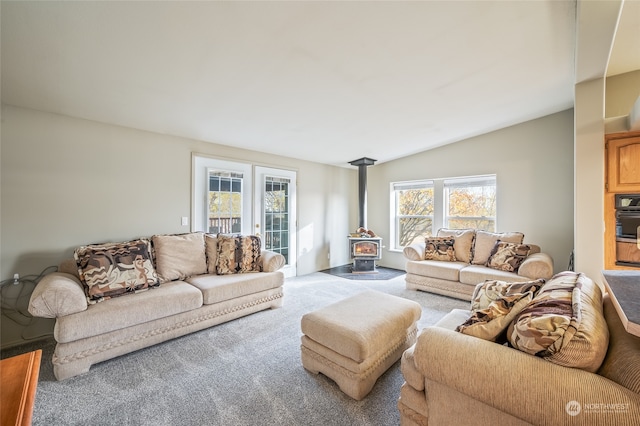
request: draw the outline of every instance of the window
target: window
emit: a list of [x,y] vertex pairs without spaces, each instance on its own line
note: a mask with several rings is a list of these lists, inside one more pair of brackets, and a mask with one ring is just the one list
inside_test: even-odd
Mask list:
[[434,235],[439,228],[462,229],[470,228],[484,230],[492,232],[496,231],[496,179],[495,175],[392,183],[392,205],[391,209],[392,217],[391,231],[393,244],[393,248],[399,250],[406,246],[415,242],[422,241],[425,237]]
[[421,181],[423,182],[403,183],[394,184],[395,202],[396,210],[395,219],[395,228],[397,231],[396,247],[403,247],[417,241],[422,239],[426,235],[431,235],[434,217],[434,192],[433,181]]
[[495,232],[496,206],[496,193],[495,176],[482,176],[480,177],[449,179],[444,180],[444,190],[445,214],[444,227],[452,229],[478,229],[491,232]]

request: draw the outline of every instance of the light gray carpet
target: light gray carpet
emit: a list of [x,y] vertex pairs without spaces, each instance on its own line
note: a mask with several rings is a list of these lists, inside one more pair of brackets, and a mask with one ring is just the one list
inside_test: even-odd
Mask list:
[[419,329],[433,324],[453,308],[467,308],[468,302],[418,291],[405,290],[404,275],[387,281],[358,281],[343,279],[322,272],[286,280],[284,306],[279,309],[265,311],[92,366],[90,373],[60,382],[54,380],[51,363],[54,342],[48,341],[43,345],[43,358],[33,417],[33,425],[157,425],[399,425],[399,416],[396,405],[403,379],[398,361],[379,379],[371,393],[363,401],[355,401],[343,394],[333,382],[324,376],[309,374],[300,364],[300,319],[303,314],[366,289],[373,289],[417,301],[424,307]]

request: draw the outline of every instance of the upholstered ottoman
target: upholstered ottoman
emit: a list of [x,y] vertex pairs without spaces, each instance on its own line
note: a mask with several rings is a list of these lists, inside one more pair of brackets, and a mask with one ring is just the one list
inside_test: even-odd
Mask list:
[[301,321],[302,336],[301,357],[304,368],[315,374],[321,373],[335,381],[344,393],[357,400],[361,400],[370,392],[378,378],[401,357],[402,353],[415,342],[417,331],[416,321],[421,317],[421,306],[415,302],[376,291],[365,291],[304,315]]

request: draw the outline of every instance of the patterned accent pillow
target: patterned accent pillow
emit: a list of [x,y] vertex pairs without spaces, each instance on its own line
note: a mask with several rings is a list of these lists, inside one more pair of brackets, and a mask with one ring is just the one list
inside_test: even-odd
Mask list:
[[146,290],[150,287],[159,285],[158,277],[152,261],[150,241],[146,239],[140,239],[127,242],[82,246],[75,250],[74,254],[80,279],[84,287],[88,302],[92,304],[114,297]]
[[454,246],[455,241],[455,237],[433,237],[425,239],[426,246],[425,247],[425,260],[454,261],[456,261]]
[[523,293],[531,291],[535,294],[539,291],[546,281],[541,279],[523,282],[510,282],[499,280],[491,279],[486,280],[482,283],[477,285],[472,296],[471,305],[471,310],[473,311],[485,309],[494,301],[509,293]]
[[207,274],[216,274],[217,257],[218,247],[218,241],[216,235],[205,234],[205,250],[207,266]]
[[531,246],[524,244],[520,244],[505,242],[498,240],[496,243],[486,264],[490,268],[510,272],[517,272],[520,266],[528,256],[531,250]]
[[605,358],[609,344],[609,331],[603,312],[602,289],[592,280],[580,273],[567,271],[557,274],[549,280],[526,308],[519,313],[509,326],[507,332],[507,339],[513,347],[527,353],[541,357],[551,362],[568,367],[579,368],[592,372],[597,371]]
[[476,231],[472,229],[468,229],[456,230],[442,228],[438,230],[437,237],[454,237],[455,241],[454,246],[456,258],[459,261],[470,263],[472,258],[472,252]]
[[496,241],[509,242],[511,243],[522,244],[524,237],[523,233],[516,232],[494,233],[479,230],[476,232],[473,249],[472,264],[479,265],[485,265],[488,260],[495,245]]
[[261,272],[261,241],[259,237],[251,235],[252,236],[242,236],[238,237],[239,241],[240,253],[237,257],[238,265],[238,272],[240,273]]
[[473,312],[471,316],[467,321],[456,328],[456,331],[494,342],[500,341],[502,342],[507,341],[503,334],[515,316],[523,310],[533,298],[533,291],[523,293],[508,293],[503,295],[491,302],[487,308]]
[[217,248],[216,273],[220,275],[255,272],[261,272],[261,241],[259,237],[251,235],[250,236],[217,234]]

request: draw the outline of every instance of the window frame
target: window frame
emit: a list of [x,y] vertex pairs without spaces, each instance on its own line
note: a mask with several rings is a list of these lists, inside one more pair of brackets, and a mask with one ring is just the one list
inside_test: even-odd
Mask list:
[[[390,182],[390,234],[391,246],[390,251],[401,251],[405,248],[399,244],[400,230],[400,219],[404,217],[424,217],[421,215],[399,215],[399,191],[406,189],[433,188],[433,203],[434,201],[431,229],[432,235],[436,233],[438,229],[449,227],[449,218],[458,218],[461,216],[448,216],[448,188],[467,186],[476,186],[480,183],[488,183],[484,186],[494,186],[497,201],[497,175],[493,174],[482,175],[445,178],[424,179],[409,181]],[[469,216],[470,219],[488,219],[493,221],[496,231],[498,220],[496,207],[496,215],[492,217],[487,217],[483,216],[478,218]]]

